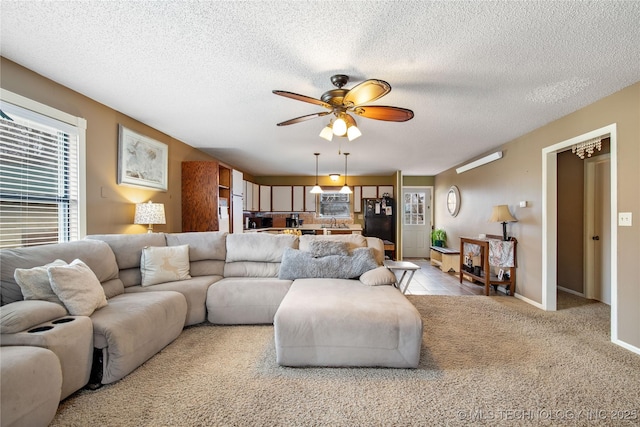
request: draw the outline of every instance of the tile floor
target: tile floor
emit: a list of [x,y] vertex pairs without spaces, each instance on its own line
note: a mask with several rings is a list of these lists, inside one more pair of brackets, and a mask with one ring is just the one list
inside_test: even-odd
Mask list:
[[[416,271],[410,284],[406,292],[407,295],[484,295],[484,285],[480,284],[475,284],[465,280],[460,284],[458,273],[445,273],[441,271],[439,267],[431,265],[429,260],[422,258],[405,258],[404,260],[418,265],[422,268]],[[506,295],[501,292],[494,292],[493,288],[490,288],[490,295]]]

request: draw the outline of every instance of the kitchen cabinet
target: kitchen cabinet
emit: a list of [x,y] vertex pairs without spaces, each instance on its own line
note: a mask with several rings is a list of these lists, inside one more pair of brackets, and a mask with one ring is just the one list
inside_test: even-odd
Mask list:
[[385,193],[387,193],[390,198],[394,198],[394,187],[392,186],[378,186],[378,198],[382,198]]
[[292,192],[293,194],[292,207],[294,212],[305,212],[305,193],[304,186],[293,186]]
[[378,196],[378,191],[377,186],[362,186],[362,198],[377,198]]
[[353,209],[354,213],[358,213],[362,212],[362,190],[361,186],[355,186],[353,190]]
[[259,210],[262,212],[271,212],[271,186],[259,185]]
[[272,203],[271,212],[293,212],[293,197],[292,186],[271,186],[271,195]]
[[244,182],[244,194],[245,196],[243,202],[244,210],[249,211],[253,211],[253,186],[251,182],[245,181]]
[[[214,161],[191,161],[182,163],[182,181],[181,185],[182,199],[182,232],[219,231],[218,205],[218,201],[220,188],[219,183],[219,163]],[[221,190],[225,190],[224,185]]]
[[305,209],[303,209],[307,212],[316,212],[316,194],[313,194],[310,192],[313,187],[311,186],[305,186]]
[[236,170],[232,170],[232,180],[231,220],[231,231],[234,233],[242,233],[244,226],[243,216],[244,204],[244,187],[243,172]]
[[259,211],[260,195],[260,190],[259,185],[255,183],[251,183],[252,189],[252,211]]

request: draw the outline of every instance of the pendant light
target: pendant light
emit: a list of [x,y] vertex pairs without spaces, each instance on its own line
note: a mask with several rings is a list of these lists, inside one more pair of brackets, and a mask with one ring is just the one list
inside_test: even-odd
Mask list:
[[350,194],[353,192],[352,191],[347,184],[347,156],[351,153],[344,153],[345,159],[345,181],[344,185],[340,190],[339,192],[343,194]]
[[314,153],[314,154],[316,158],[316,179],[314,187],[310,190],[311,195],[312,194],[316,194],[323,193],[323,192],[322,188],[318,185],[318,157],[321,153]]

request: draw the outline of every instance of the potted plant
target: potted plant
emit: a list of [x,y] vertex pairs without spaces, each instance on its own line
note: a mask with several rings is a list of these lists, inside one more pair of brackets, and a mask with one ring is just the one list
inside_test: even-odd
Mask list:
[[444,229],[434,229],[431,233],[431,238],[433,246],[442,247],[446,246],[445,245],[446,237],[446,233]]

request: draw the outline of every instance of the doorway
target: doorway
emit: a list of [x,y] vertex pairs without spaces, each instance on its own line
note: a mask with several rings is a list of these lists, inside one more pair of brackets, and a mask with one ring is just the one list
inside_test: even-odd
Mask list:
[[402,254],[403,258],[425,258],[429,256],[431,242],[432,206],[432,187],[403,187],[402,200]]
[[[548,311],[555,311],[557,306],[557,163],[557,154],[578,143],[601,136],[610,135],[610,166],[609,170],[610,186],[610,214],[612,219],[616,219],[617,213],[617,124],[612,124],[542,149],[542,261],[541,308]],[[609,274],[611,307],[611,340],[617,343],[617,232],[616,220],[610,220],[610,270]]]
[[611,306],[610,257],[611,243],[610,176],[610,155],[606,154],[585,160],[585,235],[584,240],[585,246],[584,254],[585,264],[585,294],[586,298],[598,300]]

